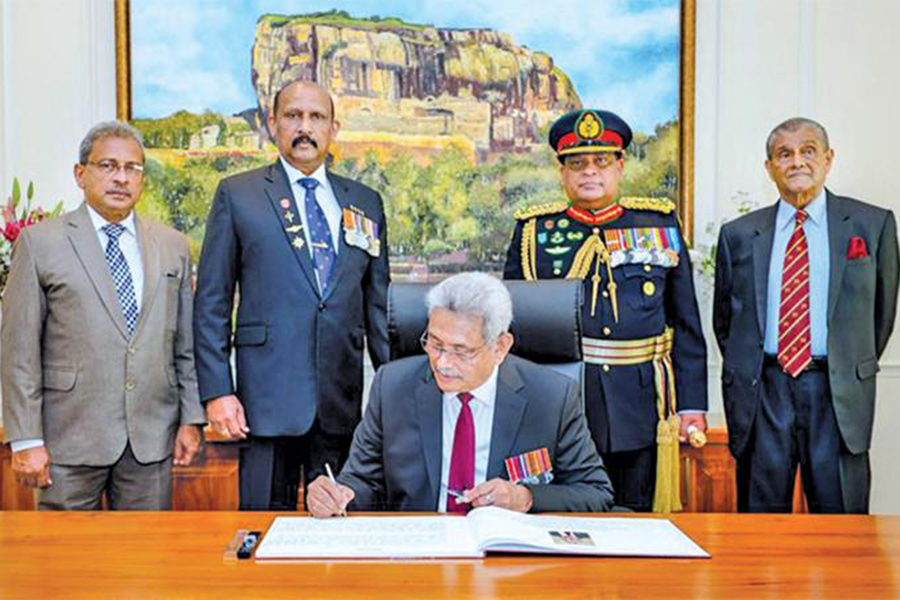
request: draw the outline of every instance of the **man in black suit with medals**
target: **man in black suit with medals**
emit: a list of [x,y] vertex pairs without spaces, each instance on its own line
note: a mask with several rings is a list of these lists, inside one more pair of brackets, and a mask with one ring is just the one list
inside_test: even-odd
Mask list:
[[[385,216],[380,196],[376,191],[326,170],[325,159],[339,128],[329,92],[311,81],[294,81],[280,88],[267,122],[281,156],[273,164],[224,179],[218,187],[208,220],[199,267],[194,319],[196,360],[201,399],[212,427],[229,438],[246,439],[240,450],[240,505],[242,509],[289,510],[296,508],[302,466],[309,481],[321,472],[325,461],[338,469],[347,457],[353,431],[360,419],[363,382],[363,349],[366,344],[375,367],[387,360],[386,292],[389,281]],[[237,381],[232,380],[230,359],[232,346],[236,349]],[[233,327],[233,306],[236,287],[240,298]]]

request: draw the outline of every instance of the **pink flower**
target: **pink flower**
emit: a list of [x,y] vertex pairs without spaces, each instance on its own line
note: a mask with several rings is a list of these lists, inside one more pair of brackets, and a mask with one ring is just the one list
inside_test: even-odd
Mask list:
[[4,237],[11,243],[15,242],[20,233],[22,228],[24,227],[24,222],[12,220],[7,222],[3,232]]

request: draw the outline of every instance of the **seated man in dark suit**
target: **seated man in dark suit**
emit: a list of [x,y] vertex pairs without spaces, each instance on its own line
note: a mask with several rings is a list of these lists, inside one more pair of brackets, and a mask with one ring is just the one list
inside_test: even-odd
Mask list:
[[346,509],[370,510],[464,512],[473,507],[493,505],[522,512],[559,511],[588,512],[609,510],[612,504],[612,490],[607,473],[591,439],[574,381],[545,367],[508,354],[514,340],[508,329],[512,319],[512,304],[506,287],[494,277],[478,273],[465,273],[450,278],[433,288],[427,296],[429,323],[421,341],[427,356],[409,357],[383,366],[376,375],[364,419],[355,431],[349,458],[335,483],[322,475],[309,486],[307,505],[315,517],[339,515]]

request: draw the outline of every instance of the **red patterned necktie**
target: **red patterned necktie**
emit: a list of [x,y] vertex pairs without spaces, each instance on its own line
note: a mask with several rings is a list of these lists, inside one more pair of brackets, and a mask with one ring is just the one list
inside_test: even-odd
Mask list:
[[[448,481],[448,489],[460,491],[472,489],[474,485],[475,433],[473,416],[469,404],[473,397],[469,392],[457,394],[461,407],[455,428]],[[464,513],[469,510],[470,505],[466,503],[457,503],[455,498],[448,493],[446,511]]]
[[809,258],[807,241],[802,226],[808,215],[804,210],[798,210],[795,215],[795,227],[786,249],[782,279],[779,324],[779,334],[777,358],[784,371],[793,377],[797,377],[811,362],[811,342],[809,300]]

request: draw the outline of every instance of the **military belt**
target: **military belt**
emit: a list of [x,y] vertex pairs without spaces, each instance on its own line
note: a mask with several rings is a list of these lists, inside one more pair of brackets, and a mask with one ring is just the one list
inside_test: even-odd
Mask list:
[[672,328],[667,327],[661,335],[635,340],[614,340],[583,337],[582,341],[583,361],[586,363],[602,365],[634,365],[654,361],[660,361],[670,357],[674,337]]
[[680,421],[678,416],[674,372],[671,355],[674,333],[672,328],[666,327],[661,335],[637,340],[613,340],[590,338],[582,338],[583,362],[602,365],[607,372],[610,365],[635,365],[652,362],[658,416],[657,431],[657,468],[653,507],[655,512],[676,512],[682,509],[680,497],[680,460],[678,439],[680,427]]

